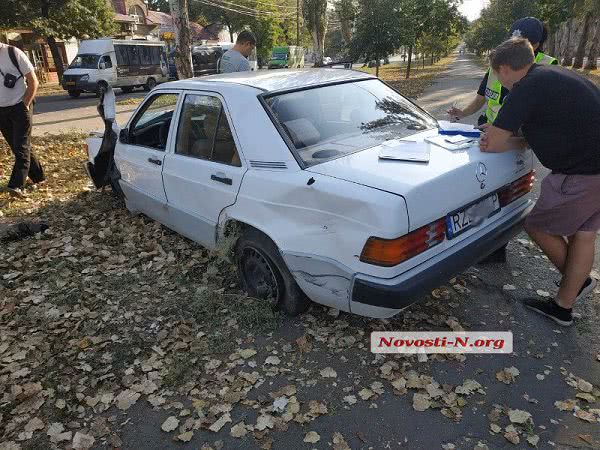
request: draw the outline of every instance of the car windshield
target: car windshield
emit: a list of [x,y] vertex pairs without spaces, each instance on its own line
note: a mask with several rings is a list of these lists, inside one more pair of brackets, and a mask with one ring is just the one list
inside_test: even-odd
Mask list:
[[373,79],[307,89],[290,93],[276,94],[266,98],[266,102],[295,148],[299,156],[308,167],[352,153],[376,146],[388,140],[402,138],[437,126],[435,119],[379,80]]
[[272,58],[274,60],[283,60],[287,59],[287,54],[285,53],[273,53]]
[[80,54],[82,55],[77,55],[68,68],[98,69],[98,62],[101,55],[87,54]]

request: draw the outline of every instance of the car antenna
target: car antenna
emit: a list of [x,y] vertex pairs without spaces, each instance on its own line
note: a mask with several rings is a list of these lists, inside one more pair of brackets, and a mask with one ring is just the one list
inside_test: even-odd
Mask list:
[[308,180],[307,185],[309,186],[315,183],[315,179],[312,177]]

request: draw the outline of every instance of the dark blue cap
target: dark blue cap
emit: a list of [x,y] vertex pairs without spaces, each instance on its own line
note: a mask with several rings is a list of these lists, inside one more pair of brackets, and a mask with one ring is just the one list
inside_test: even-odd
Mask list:
[[544,26],[542,22],[536,18],[532,17],[527,17],[515,21],[512,26],[509,33],[511,37],[522,37],[528,39],[533,44],[542,42],[544,33]]

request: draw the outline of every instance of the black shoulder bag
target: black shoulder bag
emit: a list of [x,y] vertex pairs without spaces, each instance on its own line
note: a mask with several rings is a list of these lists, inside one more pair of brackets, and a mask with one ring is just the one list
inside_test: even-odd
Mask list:
[[4,83],[3,83],[6,88],[14,88],[17,82],[21,78],[23,78],[23,74],[19,66],[16,56],[15,50],[13,46],[8,46],[8,51],[10,60],[17,70],[21,76],[17,77],[10,73],[4,73],[0,68],[0,74],[2,74],[4,78]]

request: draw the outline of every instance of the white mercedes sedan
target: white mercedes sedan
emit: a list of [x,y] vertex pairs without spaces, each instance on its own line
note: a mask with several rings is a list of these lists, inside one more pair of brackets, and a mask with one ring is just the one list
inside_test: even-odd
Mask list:
[[131,213],[142,213],[211,250],[229,233],[236,233],[235,258],[242,284],[249,295],[270,301],[289,314],[302,313],[311,301],[356,314],[379,318],[391,317],[449,279],[506,244],[519,230],[533,203],[529,196],[533,180],[532,152],[481,153],[477,140],[457,145],[462,138],[444,139],[435,118],[378,79],[362,72],[337,69],[306,69],[218,75],[163,84],[151,91],[122,129],[114,123],[114,94],[107,92],[99,108],[107,126],[103,137],[88,138],[88,172],[97,188],[110,184],[124,199]]

